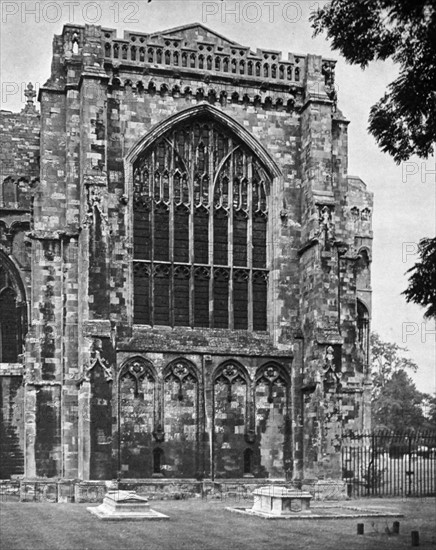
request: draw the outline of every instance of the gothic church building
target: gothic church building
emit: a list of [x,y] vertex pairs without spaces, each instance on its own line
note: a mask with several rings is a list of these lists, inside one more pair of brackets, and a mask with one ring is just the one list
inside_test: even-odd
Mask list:
[[347,121],[338,108],[334,82],[335,61],[312,55],[296,55],[261,49],[255,52],[197,23],[152,34],[126,32],[121,40],[114,30],[93,26],[66,25],[61,35],[54,37],[51,76],[39,92],[37,109],[31,84],[26,91],[27,103],[21,113],[1,112],[0,249],[0,395],[2,452],[0,477],[23,476],[89,480],[168,478],[173,479],[312,479],[341,477],[341,437],[346,430],[369,428],[369,341],[372,196],[361,179],[347,175]]

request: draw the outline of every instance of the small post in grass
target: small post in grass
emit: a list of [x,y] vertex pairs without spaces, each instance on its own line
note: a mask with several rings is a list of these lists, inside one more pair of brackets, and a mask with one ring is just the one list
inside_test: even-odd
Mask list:
[[399,534],[400,528],[400,522],[398,521],[394,521],[393,524],[393,534]]
[[357,534],[359,535],[363,535],[364,533],[364,524],[362,523],[358,523],[357,526]]

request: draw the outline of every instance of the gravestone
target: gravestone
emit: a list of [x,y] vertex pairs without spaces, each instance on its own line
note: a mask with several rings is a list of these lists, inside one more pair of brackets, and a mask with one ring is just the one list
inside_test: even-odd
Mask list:
[[88,507],[87,510],[102,520],[163,520],[170,518],[163,514],[151,509],[148,503],[148,499],[135,493],[130,491],[115,490],[110,491],[106,494],[102,504],[96,507]]
[[311,514],[310,506],[311,494],[307,492],[295,489],[291,489],[279,486],[265,486],[257,489],[253,492],[254,498],[254,502],[252,510],[255,513],[266,514],[271,516],[284,517],[302,513]]

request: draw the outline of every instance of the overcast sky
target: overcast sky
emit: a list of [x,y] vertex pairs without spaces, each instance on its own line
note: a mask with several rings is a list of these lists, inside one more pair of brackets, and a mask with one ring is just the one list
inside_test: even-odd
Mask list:
[[339,107],[351,123],[349,127],[349,174],[361,176],[375,196],[375,206],[373,218],[374,240],[372,272],[373,302],[372,328],[385,340],[407,346],[411,357],[420,367],[414,378],[419,390],[427,392],[435,392],[435,323],[423,320],[423,308],[406,303],[401,293],[407,286],[406,270],[413,266],[416,259],[416,244],[423,236],[433,237],[436,232],[436,164],[434,158],[429,160],[413,159],[399,166],[388,156],[380,152],[374,140],[366,131],[369,109],[383,94],[386,87],[397,76],[397,69],[392,63],[374,63],[365,71],[345,64],[338,52],[333,52],[323,37],[313,38],[308,17],[320,2],[256,1],[207,1],[191,0],[115,1],[111,0],[95,2],[65,0],[13,2],[1,0],[1,110],[18,111],[24,106],[22,92],[27,81],[42,85],[50,75],[52,35],[61,33],[63,25],[91,23],[117,29],[120,37],[123,31],[151,32],[198,21],[235,41],[251,47],[281,50],[287,57],[287,52],[319,54],[337,59],[336,79]]

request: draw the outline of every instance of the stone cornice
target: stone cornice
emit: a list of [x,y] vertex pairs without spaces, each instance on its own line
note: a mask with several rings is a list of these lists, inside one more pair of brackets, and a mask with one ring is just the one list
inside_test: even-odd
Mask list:
[[62,239],[79,238],[79,230],[65,231],[58,230],[56,231],[51,231],[33,230],[28,233],[28,237],[35,240],[45,241],[64,240]]

